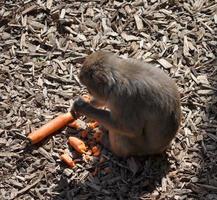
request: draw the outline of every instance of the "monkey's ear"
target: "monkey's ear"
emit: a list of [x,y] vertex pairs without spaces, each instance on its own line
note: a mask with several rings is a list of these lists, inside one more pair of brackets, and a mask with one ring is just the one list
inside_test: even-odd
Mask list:
[[97,71],[99,72],[95,72],[93,76],[93,81],[94,79],[96,83],[102,85],[110,87],[115,84],[115,80],[113,76],[113,75],[108,72],[105,73],[101,72]]
[[104,84],[108,82],[107,76],[101,72],[95,72],[93,75],[93,79],[95,80],[97,84]]

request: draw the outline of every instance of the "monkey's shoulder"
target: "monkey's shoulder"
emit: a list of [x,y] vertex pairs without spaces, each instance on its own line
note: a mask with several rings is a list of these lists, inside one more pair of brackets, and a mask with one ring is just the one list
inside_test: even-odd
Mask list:
[[117,67],[120,69],[122,69],[128,71],[133,73],[131,74],[139,74],[144,73],[146,75],[155,76],[159,76],[163,78],[168,78],[168,75],[161,69],[156,65],[152,63],[148,63],[141,60],[137,60],[130,58],[126,59],[123,59],[120,66]]

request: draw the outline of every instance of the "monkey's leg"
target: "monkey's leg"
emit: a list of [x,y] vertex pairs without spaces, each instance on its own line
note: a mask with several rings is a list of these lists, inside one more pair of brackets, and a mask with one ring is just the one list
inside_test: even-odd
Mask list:
[[108,130],[101,124],[99,124],[99,129],[102,133],[102,138],[101,136],[100,142],[104,147],[110,150],[111,150],[111,147],[109,139],[109,130]]
[[111,147],[111,151],[117,155],[118,156],[122,157],[126,157],[130,156],[137,155],[138,152],[140,152],[140,149],[138,149],[138,146],[134,144],[134,140],[131,139],[133,138],[130,138],[117,132],[110,132],[109,137],[109,139]]
[[104,132],[102,133],[102,137],[100,141],[100,142],[106,149],[111,150],[111,145],[109,137],[109,133],[108,132]]

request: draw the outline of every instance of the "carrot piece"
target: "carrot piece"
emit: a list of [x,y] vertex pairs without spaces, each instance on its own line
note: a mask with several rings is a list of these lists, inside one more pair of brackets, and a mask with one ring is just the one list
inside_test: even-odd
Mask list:
[[76,137],[71,137],[73,136],[69,137],[68,141],[71,146],[79,153],[85,153],[87,150],[87,148],[83,141]]
[[86,130],[82,130],[80,133],[82,138],[87,138],[88,134],[88,131]]
[[78,121],[74,121],[70,123],[66,126],[68,126],[72,128],[79,129],[80,128],[79,123],[76,122]]
[[70,112],[67,113],[63,114],[62,114],[58,116],[44,125],[38,129],[29,134],[27,138],[30,140],[32,144],[35,144],[39,142],[45,138],[46,137],[52,134],[58,130],[62,128],[68,124],[70,122],[74,120],[74,119]]
[[99,131],[97,131],[93,134],[93,138],[98,142],[100,142],[102,137],[102,132],[98,130]]
[[99,126],[99,124],[96,120],[95,122],[90,122],[87,124],[89,128],[93,129]]
[[91,156],[87,154],[82,154],[85,156],[83,158],[85,162],[87,162],[91,160],[93,158]]
[[60,157],[61,160],[63,161],[71,168],[75,167],[75,163],[72,159],[69,154],[65,153],[63,153]]
[[98,157],[101,153],[101,151],[99,147],[95,146],[93,148],[92,146],[92,150],[91,148],[93,155],[93,156]]

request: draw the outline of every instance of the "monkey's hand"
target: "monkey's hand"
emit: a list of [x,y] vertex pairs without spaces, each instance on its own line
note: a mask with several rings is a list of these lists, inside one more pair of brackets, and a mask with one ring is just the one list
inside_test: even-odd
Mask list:
[[83,110],[84,112],[90,105],[90,104],[80,97],[78,97],[74,102],[73,107],[74,108],[72,108],[74,112],[79,114],[83,114]]
[[103,125],[108,129],[118,129],[117,125],[113,119],[111,115],[110,111],[102,109],[100,109],[96,108],[89,103],[87,102],[85,102],[85,100],[79,97],[74,102],[72,110],[78,115],[84,115],[88,118],[98,121],[99,123]]

